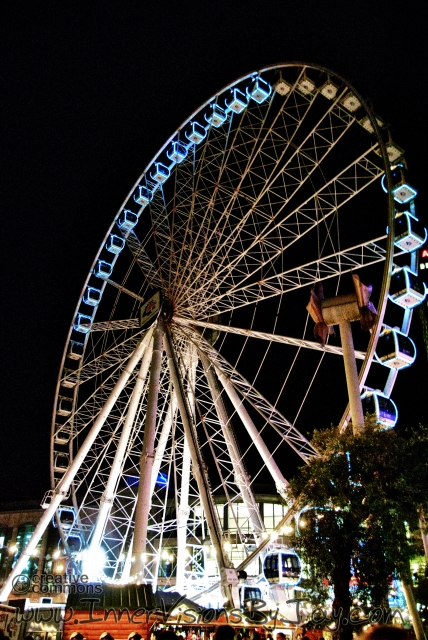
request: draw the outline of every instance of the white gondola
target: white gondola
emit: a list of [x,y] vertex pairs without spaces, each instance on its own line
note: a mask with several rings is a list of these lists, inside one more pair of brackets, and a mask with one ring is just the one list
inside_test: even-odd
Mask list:
[[255,586],[251,585],[244,585],[239,585],[239,593],[241,606],[248,604],[255,601],[262,601],[262,594],[261,589]]
[[109,278],[113,270],[113,264],[107,262],[102,260],[98,260],[97,265],[95,269],[95,275],[100,278],[105,279]]
[[63,473],[68,469],[70,461],[69,458],[68,454],[64,453],[57,453],[54,459],[54,463],[53,467],[55,472]]
[[256,77],[252,85],[246,89],[248,98],[251,98],[259,104],[263,103],[270,95],[272,93],[272,89],[271,85],[260,77]]
[[75,331],[85,334],[89,332],[92,322],[92,317],[82,313],[78,313],[76,316],[75,322],[73,323],[73,327]]
[[299,556],[293,550],[284,548],[268,552],[264,559],[263,566],[263,571],[265,578],[270,585],[277,584],[284,586],[295,586],[300,582],[301,576],[301,565]]
[[404,166],[402,164],[398,164],[392,171],[392,178],[393,186],[392,193],[395,201],[404,204],[412,200],[417,196],[417,192],[408,182],[406,178],[406,174]]
[[58,424],[58,429],[55,434],[54,436],[54,440],[56,444],[62,445],[66,445],[69,443],[70,439],[70,434],[68,431],[62,430],[60,426]]
[[[117,223],[118,227],[124,231],[130,231],[134,228],[138,221],[138,215],[129,210],[123,210],[118,218]],[[135,198],[136,202],[144,205],[149,202],[141,202],[140,198]],[[140,186],[140,191],[142,188]]]
[[225,101],[226,105],[228,109],[233,111],[236,113],[240,113],[246,108],[247,104],[247,100],[245,94],[241,91],[236,88],[231,90],[232,98],[230,101]]
[[149,204],[153,197],[153,192],[148,189],[149,188],[144,185],[139,185],[138,190],[139,188],[139,192],[137,196],[134,195],[134,199],[136,202],[144,207]]
[[346,109],[352,113],[356,112],[361,106],[361,102],[358,99],[353,92],[348,92],[340,101],[340,102]]
[[409,212],[406,211],[401,213],[397,213],[395,219],[395,240],[394,244],[399,248],[407,252],[412,252],[423,246],[427,238],[427,231],[419,220]]
[[67,543],[71,553],[78,553],[82,548],[82,538],[77,534],[72,534],[74,535],[69,535],[67,538]]
[[61,379],[61,386],[68,388],[73,388],[76,386],[77,382],[77,372],[74,370],[66,368],[64,368],[63,371],[63,376]]
[[83,297],[83,302],[88,305],[94,307],[98,305],[101,299],[102,294],[101,290],[90,286],[88,286]]
[[185,132],[185,135],[187,139],[195,144],[199,144],[206,136],[206,131],[203,126],[196,122],[192,122],[190,130]]
[[154,166],[154,171],[150,174],[151,178],[160,184],[164,183],[170,175],[170,171],[168,167],[162,163],[156,162]]
[[54,491],[52,490],[48,490],[44,495],[40,506],[41,506],[42,509],[47,509],[50,505],[54,496]]
[[116,255],[120,253],[123,249],[125,245],[125,239],[114,234],[111,234],[107,240],[106,247],[107,251]]
[[398,417],[398,411],[394,402],[379,391],[370,389],[367,389],[361,396],[364,414],[375,415],[377,423],[386,429],[393,428],[396,424]]
[[298,90],[304,95],[307,96],[311,94],[315,91],[316,87],[315,83],[305,74],[300,80],[297,85]]
[[424,282],[407,266],[395,270],[391,277],[389,293],[389,298],[398,305],[406,309],[410,309],[420,304],[424,301],[426,293]]
[[67,357],[73,360],[80,360],[83,356],[84,345],[83,343],[71,340],[69,344],[68,352],[67,353]]
[[57,414],[66,417],[68,417],[71,413],[73,406],[73,402],[72,398],[70,398],[63,396],[59,396],[58,400]]
[[292,86],[284,80],[281,75],[279,80],[274,84],[273,88],[279,95],[284,96],[288,94],[292,89]]
[[182,162],[186,158],[187,154],[187,149],[185,145],[175,140],[167,151],[166,153],[169,160],[178,164]]
[[[59,521],[63,529],[67,530],[71,528],[75,522],[76,518],[75,509],[70,506],[59,506],[57,512]],[[55,516],[52,519],[52,523],[54,527],[57,527],[57,522]]]
[[401,369],[410,366],[414,361],[416,357],[416,348],[414,342],[407,336],[397,329],[383,326],[379,336],[375,354],[376,360],[381,364],[392,369]]
[[207,122],[216,128],[220,127],[225,123],[227,119],[227,115],[224,110],[219,105],[213,104],[215,105],[211,105],[212,111],[207,117],[206,113],[204,116]]

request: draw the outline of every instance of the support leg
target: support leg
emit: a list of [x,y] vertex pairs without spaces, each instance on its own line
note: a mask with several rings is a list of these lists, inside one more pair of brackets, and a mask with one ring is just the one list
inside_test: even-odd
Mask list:
[[170,403],[166,413],[165,419],[160,433],[156,450],[152,472],[151,493],[153,495],[161,464],[164,457],[166,447],[177,408],[177,398],[174,390],[172,390]]
[[242,401],[229,379],[217,368],[215,368],[217,375],[236,411],[242,421],[273,479],[275,483],[278,492],[287,502],[289,498],[287,491],[289,484],[283,475],[275,461],[248,413],[244,406]]
[[213,367],[206,356],[201,352],[199,354],[208,382],[211,394],[221,426],[230,458],[231,458],[235,479],[249,515],[250,522],[256,542],[256,545],[264,530],[264,526],[250,486],[248,477],[241,458],[226,407],[223,401],[216,376]]
[[154,334],[152,361],[150,371],[150,377],[143,445],[140,466],[140,478],[135,515],[135,526],[134,531],[133,554],[135,561],[131,573],[138,581],[144,577],[145,557],[148,520],[151,503],[151,495],[152,473],[155,453],[154,448],[161,366],[162,360],[164,331],[159,321]]
[[141,358],[147,345],[147,333],[145,338],[138,344],[125,366],[124,370],[117,381],[106,402],[94,422],[90,430],[72,463],[59,484],[49,506],[45,511],[20,557],[4,584],[0,593],[0,601],[6,601],[12,588],[14,578],[23,572],[28,561],[61,502],[66,498],[69,488],[102,427],[120,394],[126,385],[135,367]]
[[355,436],[359,434],[364,430],[364,416],[362,406],[356,362],[353,342],[351,326],[350,322],[346,320],[342,320],[339,324],[344,360],[345,371],[347,383],[353,432]]
[[[185,572],[187,557],[187,527],[190,510],[189,505],[191,458],[189,446],[186,435],[184,435],[184,439],[182,459],[180,502],[178,506],[177,523],[177,555],[176,578],[176,588],[179,593],[183,593],[185,588]],[[193,419],[195,419],[195,405],[194,401],[195,397],[196,375],[197,364],[198,360],[194,345],[188,344],[188,356],[185,360],[187,373],[187,399],[192,412]]]
[[404,592],[407,607],[409,611],[417,640],[426,640],[426,638],[421,620],[414,597],[412,586],[405,578],[401,576],[403,592]]
[[189,498],[190,480],[191,458],[190,451],[186,436],[185,435],[182,457],[181,492],[180,500],[177,517],[177,554],[176,577],[176,589],[181,595],[184,591],[185,583],[185,571],[187,556],[186,548],[187,536],[187,526],[189,514]]
[[[127,413],[117,447],[106,488],[100,502],[100,506],[96,524],[91,539],[89,550],[89,557],[99,547],[101,538],[112,507],[117,483],[122,469],[128,443],[132,430],[136,414],[140,401],[149,368],[152,351],[151,346],[149,343],[142,359],[140,370],[132,393]],[[83,572],[88,575],[89,567],[83,567]],[[153,331],[150,331],[151,338]]]
[[[180,378],[169,334],[166,332],[166,349],[169,367],[173,384],[177,395],[178,405],[182,420],[187,441],[189,446],[192,463],[192,471],[197,483],[200,494],[205,516],[222,578],[225,574],[225,570],[229,565],[229,560],[223,548],[222,541],[220,524],[218,520],[218,516],[209,489],[209,482],[196,434],[191,413]],[[222,579],[222,586],[223,594],[228,600],[231,596],[227,589],[224,581]]]

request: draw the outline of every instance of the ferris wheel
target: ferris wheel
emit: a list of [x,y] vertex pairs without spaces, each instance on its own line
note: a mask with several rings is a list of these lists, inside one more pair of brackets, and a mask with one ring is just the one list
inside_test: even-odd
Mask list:
[[[58,381],[52,426],[51,489],[42,501],[45,512],[25,552],[29,554],[54,516],[74,571],[115,582],[142,581],[190,594],[208,588],[232,566],[233,549],[239,549],[239,567],[247,567],[269,540],[255,497],[258,485],[273,484],[288,509],[288,479],[298,465],[317,455],[309,440],[313,428],[340,423],[344,429],[349,421],[341,342],[330,335],[325,345],[315,340],[306,308],[311,290],[319,281],[331,296],[349,292],[353,272],[372,283],[377,315],[371,332],[353,331],[361,391],[365,406],[385,428],[394,426],[398,412],[390,397],[398,370],[413,363],[416,353],[409,334],[412,308],[426,296],[417,274],[416,251],[427,236],[419,224],[415,207],[416,190],[406,181],[404,151],[393,143],[385,126],[350,83],[323,67],[294,63],[268,67],[239,79],[202,105],[167,141],[131,190],[110,227],[88,275],[71,324]],[[214,579],[207,568],[216,565]]]

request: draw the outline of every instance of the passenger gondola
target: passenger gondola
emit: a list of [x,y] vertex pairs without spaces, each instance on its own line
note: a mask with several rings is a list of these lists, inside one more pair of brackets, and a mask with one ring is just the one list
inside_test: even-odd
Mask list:
[[269,584],[277,584],[285,586],[295,586],[300,582],[301,576],[301,564],[298,555],[290,549],[280,549],[268,552],[264,559],[263,568],[263,572],[266,579]]
[[385,325],[382,329],[380,333],[376,349],[375,356],[376,360],[381,364],[392,369],[401,369],[412,365],[416,357],[416,348],[414,342],[407,336],[395,328],[391,328]]
[[389,429],[394,427],[398,418],[398,413],[397,408],[394,402],[379,391],[370,389],[367,389],[361,396],[364,414],[375,415],[377,423],[385,429]]
[[395,271],[392,273],[389,294],[389,298],[398,305],[406,309],[410,309],[420,304],[424,301],[426,295],[425,286],[421,279],[407,266],[395,269]]

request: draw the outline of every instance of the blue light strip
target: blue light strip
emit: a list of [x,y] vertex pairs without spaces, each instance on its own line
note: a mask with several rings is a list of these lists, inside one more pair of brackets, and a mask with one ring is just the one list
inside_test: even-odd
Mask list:
[[[152,199],[157,191],[171,174],[175,165],[183,162],[189,151],[204,140],[211,126],[219,129],[227,120],[229,115],[242,113],[248,105],[248,100],[252,99],[259,104],[263,102],[272,95],[272,86],[261,77],[256,75],[252,79],[251,86],[246,88],[247,98],[238,88],[230,89],[234,99],[229,102],[225,99],[223,108],[215,102],[210,105],[213,111],[208,117],[204,115],[207,125],[203,125],[196,121],[190,122],[191,129],[183,133],[189,142],[175,140],[166,152],[167,157],[171,161],[168,166],[158,162],[153,163],[155,168],[162,167],[167,176],[163,181],[157,178],[158,173],[148,173],[155,183],[150,191],[146,185],[139,185],[139,196],[134,195],[134,200],[144,208]],[[140,195],[144,189],[146,194],[150,193],[150,197],[145,198]],[[193,141],[190,136],[194,137]]]
[[[392,193],[393,195],[395,200],[400,203],[405,204],[409,202],[412,200],[417,196],[418,192],[412,187],[407,183],[404,183],[392,189]],[[402,189],[408,190],[409,194],[407,197],[403,198],[399,198],[395,195]]]

